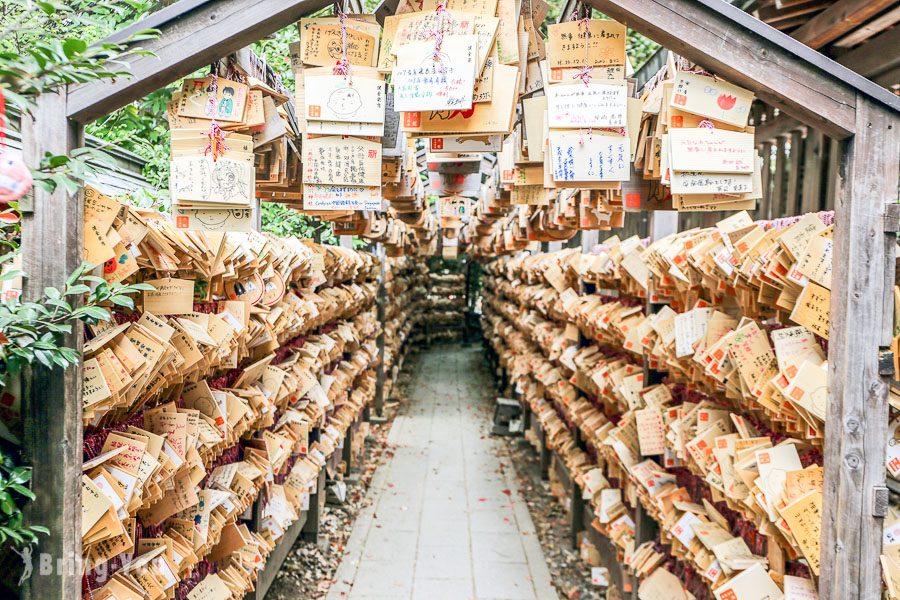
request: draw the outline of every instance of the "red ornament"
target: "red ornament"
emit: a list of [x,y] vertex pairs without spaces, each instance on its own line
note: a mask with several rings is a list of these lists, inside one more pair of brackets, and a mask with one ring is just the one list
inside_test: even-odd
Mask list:
[[30,171],[22,160],[20,155],[9,150],[6,146],[6,139],[5,129],[6,123],[5,96],[0,86],[0,201],[5,203],[17,201],[23,197],[31,188],[33,181]]
[[0,201],[5,203],[17,201],[23,197],[31,188],[33,182],[31,173],[18,154],[4,148],[0,148]]
[[735,96],[726,94],[721,94],[717,99],[717,103],[719,107],[723,110],[728,110],[732,109],[735,105],[737,100]]

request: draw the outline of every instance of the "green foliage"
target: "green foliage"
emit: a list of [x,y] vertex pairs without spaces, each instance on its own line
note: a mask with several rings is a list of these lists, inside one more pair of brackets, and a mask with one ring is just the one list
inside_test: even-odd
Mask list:
[[17,547],[29,545],[36,542],[38,533],[49,535],[47,527],[25,524],[20,506],[25,501],[33,501],[36,497],[27,485],[31,478],[31,473],[30,469],[16,465],[8,456],[2,455],[0,459],[0,544],[9,543]]
[[333,233],[330,224],[300,213],[282,204],[269,202],[262,202],[261,207],[261,226],[263,231],[271,233],[280,237],[290,237],[318,239],[320,243],[333,245],[338,243],[337,237]]
[[[0,4],[0,85],[11,106],[23,113],[32,110],[39,95],[58,92],[67,85],[128,76],[128,59],[147,54],[133,44],[157,35],[153,30],[140,31],[118,43],[98,41],[126,22],[139,18],[154,6],[140,0],[123,0],[106,4],[76,0],[63,3],[55,0],[7,0]],[[27,369],[30,377],[40,377],[46,369],[67,368],[82,358],[75,349],[63,346],[64,336],[72,332],[74,323],[93,324],[111,319],[108,306],[134,307],[130,294],[149,288],[148,284],[110,285],[101,278],[88,274],[94,266],[85,263],[73,272],[62,290],[48,286],[39,297],[24,301],[17,298],[0,302],[0,388]],[[36,542],[38,533],[50,534],[46,527],[24,522],[22,505],[36,497],[27,485],[31,476],[29,468],[15,464],[12,453],[0,452],[0,545],[25,546]],[[45,154],[37,165],[30,165],[35,187],[50,191],[61,189],[73,194],[95,172],[112,164],[102,149],[78,149],[67,155]],[[0,229],[0,244],[11,250],[0,257],[0,282],[26,277],[24,273],[12,267],[12,262],[19,250],[19,225],[4,223]],[[13,202],[10,208],[16,213],[19,207]]]
[[639,69],[661,46],[652,40],[633,30],[629,29],[627,32],[626,47],[626,52],[630,59],[635,70]]
[[92,44],[85,33],[98,29],[118,9],[123,16],[146,6],[142,3],[129,1],[102,6],[80,2],[63,3],[52,0],[9,0],[4,2],[0,19],[0,82],[10,103],[22,110],[28,110],[35,98],[41,94],[56,90],[64,85],[127,76],[127,59],[147,54],[139,48],[126,45],[155,37],[154,30],[138,31],[121,43],[100,42]]
[[86,132],[110,143],[115,144],[143,158],[146,162],[143,171],[144,178],[156,189],[164,189],[168,187],[169,167],[169,151],[170,135],[168,126],[164,116],[168,104],[177,86],[174,84],[152,92],[142,99],[126,106],[87,126]]
[[[71,333],[73,322],[78,321],[88,325],[110,320],[110,313],[106,306],[134,307],[133,299],[129,295],[139,291],[154,289],[148,284],[110,285],[102,278],[88,274],[94,265],[85,262],[71,274],[62,291],[52,287],[45,288],[41,297],[32,301],[8,300],[0,305],[0,334],[5,342],[0,345],[0,386],[4,385],[10,376],[19,374],[25,366],[42,365],[49,369],[57,367],[66,368],[80,360],[79,354],[73,349],[60,346],[64,334]],[[0,276],[0,282],[23,276],[21,271],[9,269]],[[7,263],[15,256],[13,252],[0,257],[0,265]],[[87,300],[79,306],[77,300],[87,295]],[[96,285],[92,291],[90,284]]]
[[267,38],[257,41],[253,46],[254,52],[265,60],[268,65],[277,73],[281,75],[284,85],[291,91],[295,91],[295,81],[291,64],[289,44],[299,40],[299,32],[296,25],[292,25],[278,31]]

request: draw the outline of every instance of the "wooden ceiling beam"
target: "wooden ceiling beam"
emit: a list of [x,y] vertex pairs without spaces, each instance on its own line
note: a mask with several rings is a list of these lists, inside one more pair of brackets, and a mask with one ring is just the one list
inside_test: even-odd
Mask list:
[[900,65],[900,27],[895,27],[839,57],[837,62],[869,78],[873,78],[877,75]]
[[152,27],[161,30],[158,38],[141,42],[140,47],[154,55],[137,57],[129,62],[131,76],[68,87],[67,117],[82,123],[90,122],[128,104],[266,36],[295,22],[301,17],[331,4],[330,0],[181,0],[161,11],[162,15],[153,15],[116,35],[115,41],[123,42],[129,33]]
[[834,42],[833,46],[840,48],[849,48],[857,45],[900,22],[900,4],[895,8],[883,14]]
[[762,8],[755,12],[755,16],[761,20],[774,26],[778,22],[813,13],[824,10],[830,4],[830,0],[809,0],[809,1],[792,5],[792,6],[780,8],[775,6]]
[[776,29],[783,32],[787,32],[789,30],[804,24],[810,19],[806,16],[793,17],[793,18],[770,23],[769,24]]
[[900,86],[900,65],[875,77],[874,81],[878,84],[892,90],[897,91],[897,87]]
[[872,17],[893,5],[896,0],[839,0],[791,34],[794,38],[814,49],[818,49],[857,27]]

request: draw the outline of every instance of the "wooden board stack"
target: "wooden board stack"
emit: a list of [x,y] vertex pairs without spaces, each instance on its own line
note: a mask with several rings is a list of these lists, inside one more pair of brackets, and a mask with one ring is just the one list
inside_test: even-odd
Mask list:
[[427,303],[425,283],[425,275],[427,268],[423,258],[404,256],[387,259],[385,271],[385,315],[384,338],[384,368],[385,378],[384,397],[389,398],[395,385],[406,354],[416,344],[410,343],[412,332],[418,328],[426,310]]
[[[640,599],[708,597],[723,599],[806,598],[818,574],[823,472],[821,465],[827,364],[825,360],[829,321],[831,214],[810,214],[777,222],[755,222],[740,212],[713,227],[674,234],[650,244],[637,239],[608,238],[589,255],[573,249],[492,262],[485,297],[485,333],[520,397],[537,419],[548,443],[593,509],[591,527],[613,543],[624,571],[616,577],[637,577]],[[637,539],[636,522],[646,517],[657,522],[663,551],[649,538]]]
[[107,281],[143,281],[148,289],[115,311],[115,322],[93,325],[85,349],[84,383],[85,459],[82,495],[84,558],[90,568],[85,582],[94,598],[210,598],[243,597],[265,570],[266,558],[284,539],[309,508],[310,494],[317,492],[320,470],[334,468],[331,457],[374,394],[377,324],[374,306],[376,260],[364,253],[257,233],[181,231],[158,213],[124,206],[89,188],[85,202],[86,253],[100,259],[112,252],[103,269]]
[[428,273],[428,296],[426,313],[423,317],[424,327],[427,342],[431,343],[440,340],[461,340],[466,317],[466,278],[463,272],[452,272],[445,268],[439,268]]

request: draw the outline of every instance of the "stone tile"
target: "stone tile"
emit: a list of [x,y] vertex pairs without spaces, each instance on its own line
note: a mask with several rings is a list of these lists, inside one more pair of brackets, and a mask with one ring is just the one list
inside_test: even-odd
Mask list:
[[474,598],[473,583],[471,577],[450,579],[442,578],[435,578],[433,579],[416,577],[414,584],[412,596],[413,600],[467,600]]
[[401,530],[411,530],[402,528],[403,523],[406,523],[411,520],[415,521],[421,516],[422,504],[416,503],[409,505],[401,502],[383,507],[379,504],[374,514],[373,524],[392,525],[396,524],[401,527]]
[[514,533],[476,532],[472,532],[472,555],[475,563],[488,562],[517,563],[523,563],[527,562],[526,554],[520,536]]
[[416,556],[418,540],[418,531],[397,531],[386,528],[380,528],[372,531],[366,540],[362,556],[363,560],[382,560],[389,556],[394,560],[410,562],[414,562]]
[[415,578],[462,578],[471,579],[472,572],[470,548],[468,544],[458,544],[454,545],[420,545],[415,566]]
[[397,492],[391,491],[383,493],[377,504],[374,513],[380,516],[384,513],[395,511],[402,512],[412,510],[419,513],[425,505],[424,492],[415,492],[411,493]]
[[477,598],[492,598],[508,600],[537,600],[531,580],[531,575],[527,564],[520,563],[475,562],[474,569],[476,594]]
[[413,572],[414,566],[412,561],[378,560],[364,560],[359,566],[352,588],[351,597],[355,594],[361,594],[373,596],[390,596],[396,598],[411,596],[412,590]]
[[441,519],[423,519],[420,526],[419,533],[419,542],[421,546],[448,545],[465,545],[469,543],[469,531],[467,519],[453,519],[443,518]]
[[518,528],[514,514],[511,510],[497,506],[487,506],[484,508],[480,508],[470,511],[469,516],[470,527],[472,532],[485,532],[508,533],[518,534]]
[[444,520],[453,520],[466,521],[468,514],[466,500],[449,500],[440,497],[427,500],[423,506],[421,513],[423,521]]

